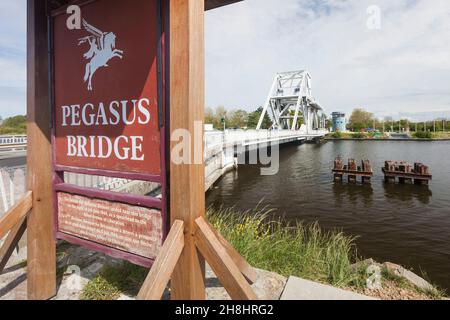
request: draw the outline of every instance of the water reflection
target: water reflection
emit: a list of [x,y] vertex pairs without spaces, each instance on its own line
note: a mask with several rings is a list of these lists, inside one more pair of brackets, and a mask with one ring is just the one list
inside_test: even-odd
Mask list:
[[415,200],[419,201],[423,204],[429,204],[433,194],[429,187],[425,185],[403,184],[393,184],[383,183],[384,189],[385,197],[389,199],[394,199],[399,200],[403,202],[411,203]]
[[373,189],[371,184],[351,184],[344,182],[335,182],[333,185],[333,191],[335,199],[337,205],[349,204],[357,205],[361,200],[364,206],[368,206],[372,205],[373,201]]

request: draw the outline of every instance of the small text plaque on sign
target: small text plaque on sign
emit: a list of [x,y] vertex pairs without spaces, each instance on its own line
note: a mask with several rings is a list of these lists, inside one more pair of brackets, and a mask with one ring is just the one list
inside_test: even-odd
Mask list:
[[155,259],[161,246],[162,236],[162,219],[160,211],[119,203],[95,199],[63,193],[58,193],[59,213],[59,226],[61,231],[73,235],[92,241],[145,257],[151,259]]

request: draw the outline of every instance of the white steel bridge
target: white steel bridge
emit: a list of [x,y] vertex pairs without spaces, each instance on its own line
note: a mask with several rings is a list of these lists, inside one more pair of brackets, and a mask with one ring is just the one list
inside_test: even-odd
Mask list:
[[305,126],[306,133],[311,134],[322,131],[326,128],[326,116],[322,108],[312,95],[312,78],[309,72],[305,70],[279,73],[275,77],[264,106],[257,128],[259,131],[262,127],[264,118],[268,113],[271,118],[273,128],[296,131]]

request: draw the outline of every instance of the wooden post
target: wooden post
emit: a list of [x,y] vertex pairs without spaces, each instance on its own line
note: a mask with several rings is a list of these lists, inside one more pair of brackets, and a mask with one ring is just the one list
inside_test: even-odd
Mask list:
[[[170,0],[169,10],[170,22],[170,133],[182,128],[189,131],[191,138],[191,149],[201,153],[202,164],[194,164],[194,155],[191,151],[191,164],[176,165],[170,159],[170,212],[172,223],[176,220],[184,221],[186,238],[183,252],[173,274],[171,284],[171,298],[175,300],[187,299],[192,300],[205,300],[205,273],[204,258],[200,256],[193,238],[196,219],[205,214],[203,142],[204,99],[204,0]],[[201,134],[194,135],[196,122],[201,122]],[[171,150],[177,145],[180,141],[171,142]]]
[[33,203],[32,210],[29,216],[27,225],[28,253],[27,266],[28,274],[27,280],[28,290],[28,298],[34,300],[44,300],[53,297],[56,293],[56,248],[53,230],[52,184],[51,157],[51,114],[49,97],[48,58],[48,37],[46,7],[46,1],[38,0],[27,0],[27,83],[28,151],[27,164],[28,168],[28,187],[33,193]]

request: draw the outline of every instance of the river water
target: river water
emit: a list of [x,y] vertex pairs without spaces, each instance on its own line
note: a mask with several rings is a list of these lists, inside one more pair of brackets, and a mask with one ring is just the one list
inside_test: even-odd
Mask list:
[[[420,275],[423,271],[431,281],[450,292],[450,142],[371,141],[337,141],[318,145],[314,144],[290,145],[280,149],[280,169],[278,174],[273,176],[260,176],[260,167],[241,165],[238,170],[227,174],[207,196],[207,204],[214,207],[234,207],[239,210],[252,209],[260,203],[286,219],[308,222],[318,221],[324,229],[339,229],[350,235],[357,236],[358,254],[364,257],[371,257],[380,262],[389,261],[411,268]],[[421,161],[430,167],[433,179],[429,186],[403,185],[386,185],[381,170],[385,160],[404,160],[412,163]],[[340,154],[345,161],[350,157],[358,160],[369,159],[375,171],[375,175],[370,185],[334,184],[331,171],[334,159]]]

